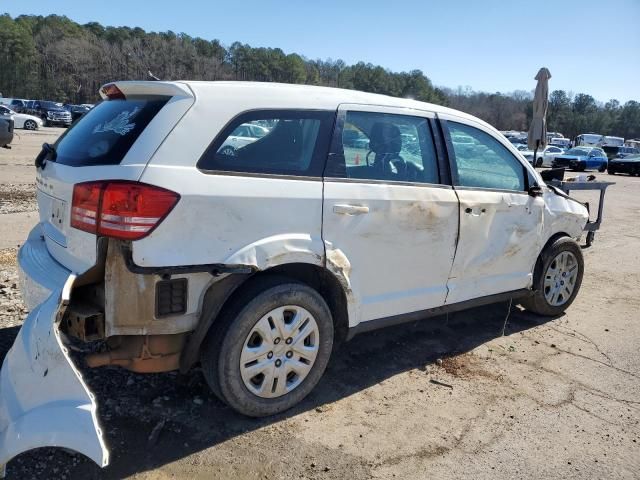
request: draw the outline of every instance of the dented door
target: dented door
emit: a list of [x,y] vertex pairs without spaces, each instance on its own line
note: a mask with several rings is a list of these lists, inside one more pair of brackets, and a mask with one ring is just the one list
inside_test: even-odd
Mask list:
[[542,248],[542,227],[543,201],[540,197],[534,198],[525,193],[484,191],[458,188],[457,191],[460,202],[460,236],[455,258],[448,285],[449,289],[447,304],[455,303],[484,296],[530,287],[532,280],[532,270],[538,255]]
[[343,278],[358,310],[351,315],[350,322],[352,326],[360,322],[414,312],[443,305],[446,295],[446,282],[452,264],[458,230],[458,202],[454,189],[440,182],[432,133],[428,119],[434,116],[428,112],[373,106],[341,105],[339,113],[339,121],[325,177],[323,219],[323,237],[327,251],[327,266]]
[[528,195],[529,186],[536,181],[535,171],[514,153],[514,147],[505,139],[500,137],[488,125],[450,115],[442,115],[452,170],[453,181],[460,203],[460,232],[455,258],[448,283],[447,305],[495,294],[531,287],[533,267],[543,245],[543,218],[544,202],[543,197]]
[[68,349],[62,343],[58,329],[58,323],[68,302],[75,276],[54,261],[48,253],[38,225],[20,252],[19,259],[25,299],[30,311],[13,345],[5,357],[0,375],[0,467],[19,454],[35,448],[50,446],[67,448],[83,454],[101,466],[108,465],[108,454],[97,419],[95,398],[89,391],[69,355]]

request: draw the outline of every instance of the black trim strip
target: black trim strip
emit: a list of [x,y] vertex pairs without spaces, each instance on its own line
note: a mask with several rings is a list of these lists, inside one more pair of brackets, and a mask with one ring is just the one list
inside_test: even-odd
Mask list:
[[215,276],[223,274],[250,274],[259,270],[254,266],[238,264],[207,264],[180,266],[171,266],[149,267],[140,266],[135,263],[132,256],[132,251],[130,247],[122,245],[121,250],[124,256],[126,266],[129,271],[135,274],[173,275],[191,273],[200,273],[204,272],[209,273]]
[[415,322],[432,317],[476,307],[513,299],[526,297],[532,295],[532,291],[528,289],[521,289],[512,291],[491,295],[456,303],[410,313],[403,314],[362,322],[355,326],[350,328],[347,335],[347,340],[351,339],[356,335],[365,332],[411,322]]

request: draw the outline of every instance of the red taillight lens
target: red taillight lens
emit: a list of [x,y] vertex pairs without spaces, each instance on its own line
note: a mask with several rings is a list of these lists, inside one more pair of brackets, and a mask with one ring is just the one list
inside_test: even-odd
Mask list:
[[136,240],[142,238],[151,232],[168,215],[179,199],[179,195],[174,192],[162,188],[134,182],[118,181],[80,183],[74,186],[71,214],[71,226],[88,232],[111,237],[130,240]]
[[107,98],[112,99],[124,99],[126,98],[123,92],[114,84],[108,84],[102,87],[102,92]]

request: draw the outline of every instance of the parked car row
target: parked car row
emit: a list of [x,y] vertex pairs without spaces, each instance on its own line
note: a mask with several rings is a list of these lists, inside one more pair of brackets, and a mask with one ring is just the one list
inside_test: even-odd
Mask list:
[[34,130],[42,126],[59,126],[68,127],[76,120],[92,108],[93,104],[64,104],[57,102],[45,100],[7,99],[0,98],[0,115],[12,115],[15,119],[15,127]]

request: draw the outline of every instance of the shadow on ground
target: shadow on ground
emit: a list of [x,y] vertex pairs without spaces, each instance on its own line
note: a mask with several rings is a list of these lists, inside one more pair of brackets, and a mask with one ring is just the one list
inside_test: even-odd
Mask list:
[[[153,469],[214,446],[246,432],[258,429],[298,414],[347,397],[402,372],[418,368],[423,369],[437,360],[467,352],[492,339],[501,336],[509,304],[501,303],[423,321],[359,335],[335,352],[323,379],[309,397],[294,409],[266,419],[251,419],[237,414],[210,394],[202,375],[197,369],[188,375],[181,377],[174,373],[147,375],[138,375],[116,368],[84,369],[85,378],[98,399],[99,415],[111,452],[111,464],[103,471],[84,457],[55,449],[42,449],[26,453],[9,462],[6,478],[39,477],[43,472],[50,478],[65,471],[66,478],[98,479],[116,479]],[[513,306],[504,334],[509,335],[538,326],[550,319],[531,315]],[[0,329],[0,360],[4,356],[17,333],[17,327]],[[151,434],[155,426],[159,433],[155,439]]]

